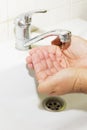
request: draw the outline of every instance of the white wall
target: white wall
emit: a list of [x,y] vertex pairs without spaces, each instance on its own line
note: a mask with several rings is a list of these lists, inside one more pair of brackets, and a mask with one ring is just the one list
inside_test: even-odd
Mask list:
[[0,0],[0,42],[2,41],[6,41],[10,37],[11,40],[11,33],[13,33],[13,19],[20,14],[26,12],[30,10],[39,9],[46,9],[49,11],[45,14],[39,14],[33,15],[32,20],[32,24],[37,26],[39,27],[43,27],[43,26],[47,27],[51,26],[55,24],[75,18],[81,18],[87,20],[87,0]]

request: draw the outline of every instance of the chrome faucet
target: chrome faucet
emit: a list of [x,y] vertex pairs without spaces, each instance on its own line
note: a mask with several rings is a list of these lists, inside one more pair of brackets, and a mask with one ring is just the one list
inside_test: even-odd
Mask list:
[[30,49],[32,44],[39,41],[44,39],[50,36],[58,36],[60,40],[60,41],[63,45],[64,42],[64,44],[66,43],[70,43],[71,39],[71,32],[67,30],[59,29],[54,30],[46,32],[35,37],[31,39],[30,34],[31,36],[31,27],[32,15],[35,13],[45,13],[48,11],[46,10],[36,10],[34,11],[30,11],[26,13],[20,15],[16,18],[14,22],[15,24],[15,33],[16,41],[15,46],[17,49],[24,50]]
[[55,29],[57,30],[52,30],[39,35],[33,38],[28,40],[28,42],[26,42],[24,46],[30,48],[28,49],[32,48],[31,45],[34,44],[34,43],[44,39],[51,36],[57,36],[62,44],[64,43],[65,46],[66,43],[70,44],[71,40],[71,32],[67,30],[59,29]]
[[28,46],[24,46],[30,39],[31,31],[31,27],[32,15],[36,13],[45,13],[48,11],[46,10],[42,9],[40,10],[30,11],[26,13],[19,15],[14,21],[15,27],[14,28],[16,41],[15,46],[16,48],[22,50],[26,50],[30,48]]

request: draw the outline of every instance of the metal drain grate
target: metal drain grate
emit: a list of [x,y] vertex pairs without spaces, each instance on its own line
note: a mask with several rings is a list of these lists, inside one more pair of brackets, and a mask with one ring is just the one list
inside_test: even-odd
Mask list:
[[51,111],[55,111],[56,112],[64,110],[65,106],[65,103],[61,98],[57,97],[49,97],[45,99],[44,99],[42,103],[43,106],[46,110]]

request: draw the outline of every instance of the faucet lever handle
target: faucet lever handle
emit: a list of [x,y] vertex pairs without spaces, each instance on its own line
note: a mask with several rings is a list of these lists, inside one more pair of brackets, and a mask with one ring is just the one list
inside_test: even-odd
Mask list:
[[38,10],[34,10],[27,13],[28,15],[32,15],[36,13],[46,13],[48,11],[44,9],[40,9]]
[[24,26],[30,24],[31,24],[32,19],[32,15],[38,13],[46,13],[48,11],[44,9],[40,9],[38,10],[33,10],[19,15],[14,21],[14,23],[19,25],[20,26]]
[[31,23],[32,17],[33,14],[42,13],[46,13],[48,11],[44,9],[38,9],[40,10],[36,10],[30,11],[24,14],[25,21],[29,23],[30,21]]
[[46,13],[48,11],[44,9],[40,9],[38,10],[33,10],[28,12],[24,14],[24,18],[26,23],[31,23],[32,17],[33,14],[42,13]]

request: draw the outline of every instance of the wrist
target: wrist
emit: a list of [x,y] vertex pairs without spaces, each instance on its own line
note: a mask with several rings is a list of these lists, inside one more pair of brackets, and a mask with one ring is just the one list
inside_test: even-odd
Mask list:
[[76,70],[76,76],[74,88],[74,92],[87,93],[87,69],[85,68],[80,68]]

